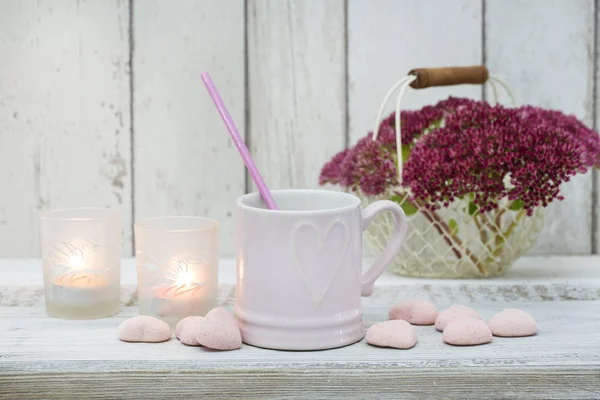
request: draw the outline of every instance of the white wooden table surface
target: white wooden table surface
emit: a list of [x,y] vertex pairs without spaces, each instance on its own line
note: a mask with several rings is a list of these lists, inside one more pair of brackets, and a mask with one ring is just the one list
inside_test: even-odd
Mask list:
[[[172,398],[283,398],[287,399],[306,398],[414,399],[453,398],[600,399],[600,257],[523,258],[506,277],[489,280],[418,280],[386,275],[379,281],[374,296],[365,300],[365,326],[386,319],[389,304],[399,299],[416,296],[433,300],[441,309],[456,302],[474,306],[486,320],[505,307],[524,308],[537,318],[540,331],[535,337],[515,339],[496,338],[488,345],[464,348],[443,345],[440,334],[431,327],[418,327],[418,346],[408,351],[374,348],[362,342],[341,349],[313,352],[289,352],[266,350],[244,345],[239,351],[217,352],[181,345],[176,339],[160,344],[128,344],[117,340],[116,328],[123,319],[138,314],[131,295],[135,280],[134,262],[130,259],[123,262],[123,310],[117,317],[88,321],[70,321],[50,318],[45,315],[41,290],[41,268],[39,260],[0,260],[0,399],[54,398],[63,399],[127,398],[159,399]],[[221,262],[221,305],[232,306],[234,299],[234,272],[232,259]]]

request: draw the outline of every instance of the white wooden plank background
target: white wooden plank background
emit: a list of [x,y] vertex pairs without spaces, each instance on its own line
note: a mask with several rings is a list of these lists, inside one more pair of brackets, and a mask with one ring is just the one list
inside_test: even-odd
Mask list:
[[[6,0],[0,4],[0,178],[2,190],[0,197],[0,256],[30,256],[39,254],[38,227],[38,212],[43,209],[73,206],[101,206],[118,208],[122,211],[125,231],[130,233],[131,217],[131,166],[128,61],[129,55],[128,22],[129,6],[127,0],[107,2],[77,2],[69,0],[33,1]],[[125,237],[124,254],[131,254],[130,238]]]
[[[412,67],[486,63],[515,89],[519,101],[570,111],[591,125],[598,102],[594,97],[596,8],[592,0],[427,0],[326,0],[234,0],[138,1],[4,0],[0,6],[0,257],[21,257],[38,255],[37,215],[39,210],[62,206],[91,205],[117,207],[123,212],[125,237],[124,254],[131,254],[132,220],[148,216],[192,214],[214,216],[222,221],[222,254],[233,254],[233,213],[236,196],[253,187],[198,76],[202,70],[210,71],[240,130],[244,132],[258,164],[271,187],[315,187],[321,164],[348,142],[352,143],[371,130],[379,103],[389,86]],[[583,176],[564,186],[565,201],[550,207],[547,227],[534,252],[544,254],[588,254],[600,247],[600,237],[591,225],[594,214],[600,227],[591,176]],[[408,92],[403,105],[413,109],[451,95],[481,98],[481,87],[467,86]],[[129,57],[133,57],[133,82],[129,74]]]
[[248,50],[250,54],[248,68],[250,109],[250,143],[256,162],[269,186],[274,188],[303,187],[317,187],[320,169],[329,158],[345,146],[345,125],[346,117],[344,4],[343,0],[303,0],[285,1],[251,0],[248,4]]
[[134,2],[134,121],[136,134],[134,139],[135,161],[135,219],[161,215],[190,215],[207,216],[221,220],[221,251],[228,254],[233,253],[233,219],[232,210],[235,199],[244,193],[245,184],[243,164],[200,78],[200,72],[209,71],[224,101],[242,134],[245,126],[244,113],[245,102],[244,85],[244,4],[242,0],[228,1],[184,1],[173,3],[159,0]]
[[[478,0],[407,0],[399,2],[394,0],[348,0],[348,73],[350,142],[354,143],[373,129],[380,104],[391,85],[414,68],[460,65],[477,65],[482,63],[482,2]],[[415,90],[409,89],[402,103],[404,109],[416,109],[451,96],[481,99],[482,88],[473,84],[464,86]],[[389,102],[388,111],[392,111],[396,102],[395,98]]]
[[[561,0],[509,0],[486,0],[486,44],[487,66],[510,84],[520,104],[526,103],[563,111],[575,115],[591,126],[593,121],[594,55],[594,4],[592,0],[565,1]],[[549,205],[544,230],[532,252],[548,254],[582,254],[591,252],[592,200],[592,174],[580,175],[561,187],[566,200]]]

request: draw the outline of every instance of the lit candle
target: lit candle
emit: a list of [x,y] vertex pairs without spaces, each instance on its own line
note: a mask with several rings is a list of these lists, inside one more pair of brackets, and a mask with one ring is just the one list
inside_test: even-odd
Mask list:
[[72,208],[46,211],[40,215],[40,239],[44,280],[45,305],[47,314],[53,317],[72,319],[87,319],[107,317],[118,313],[120,304],[120,279],[122,236],[122,225],[119,211],[99,208]]
[[152,288],[153,296],[151,303],[151,312],[172,325],[181,319],[189,316],[200,315],[204,315],[215,306],[214,294],[207,285],[197,278],[202,267],[191,270],[186,267],[180,269],[177,273],[173,283],[155,286]]
[[51,287],[49,301],[52,303],[50,307],[58,307],[70,309],[74,309],[86,307],[101,306],[108,301],[111,301],[117,295],[118,287],[111,285],[106,276],[100,271],[87,268],[83,259],[80,255],[74,255],[69,258],[68,265],[68,271],[55,278]]
[[71,274],[58,277],[54,282],[52,289],[52,298],[56,303],[69,304],[73,306],[85,306],[100,303],[106,298],[106,292],[110,290],[110,286],[102,275],[93,274],[89,274],[82,272],[76,272]]
[[151,218],[135,222],[135,242],[138,277],[138,294],[140,314],[158,317],[173,326],[181,319],[190,316],[204,315],[215,306],[218,289],[218,255],[219,221],[207,218],[181,216],[177,217]]

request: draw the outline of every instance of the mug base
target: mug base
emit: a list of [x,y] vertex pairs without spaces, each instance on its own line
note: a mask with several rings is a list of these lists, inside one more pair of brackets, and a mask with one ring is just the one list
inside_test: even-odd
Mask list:
[[345,315],[351,315],[350,318],[339,318],[332,320],[325,320],[321,318],[310,319],[306,318],[293,320],[289,318],[281,319],[260,317],[252,313],[247,313],[236,307],[235,313],[241,332],[243,342],[249,345],[267,349],[293,351],[309,351],[333,349],[347,346],[355,343],[363,339],[364,333],[362,314],[359,310],[354,310]]
[[346,347],[361,341],[364,337],[364,334],[361,334],[360,336],[354,339],[348,340],[344,340],[343,344],[338,343],[334,344],[326,345],[321,344],[317,345],[307,346],[296,346],[298,345],[286,346],[285,344],[281,344],[278,346],[269,345],[267,344],[251,343],[243,339],[244,344],[259,348],[270,350],[287,351],[322,351]]

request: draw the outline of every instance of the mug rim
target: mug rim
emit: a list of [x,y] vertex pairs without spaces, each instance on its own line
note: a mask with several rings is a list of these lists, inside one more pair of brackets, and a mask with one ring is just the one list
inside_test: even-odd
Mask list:
[[240,196],[237,200],[238,207],[244,210],[249,211],[268,214],[293,214],[295,215],[310,214],[310,215],[349,211],[361,206],[362,204],[361,200],[356,196],[350,193],[323,189],[276,189],[269,191],[273,194],[284,193],[312,193],[333,194],[351,199],[353,204],[339,207],[313,210],[274,210],[252,206],[245,203],[248,199],[261,195],[259,192],[253,192]]

